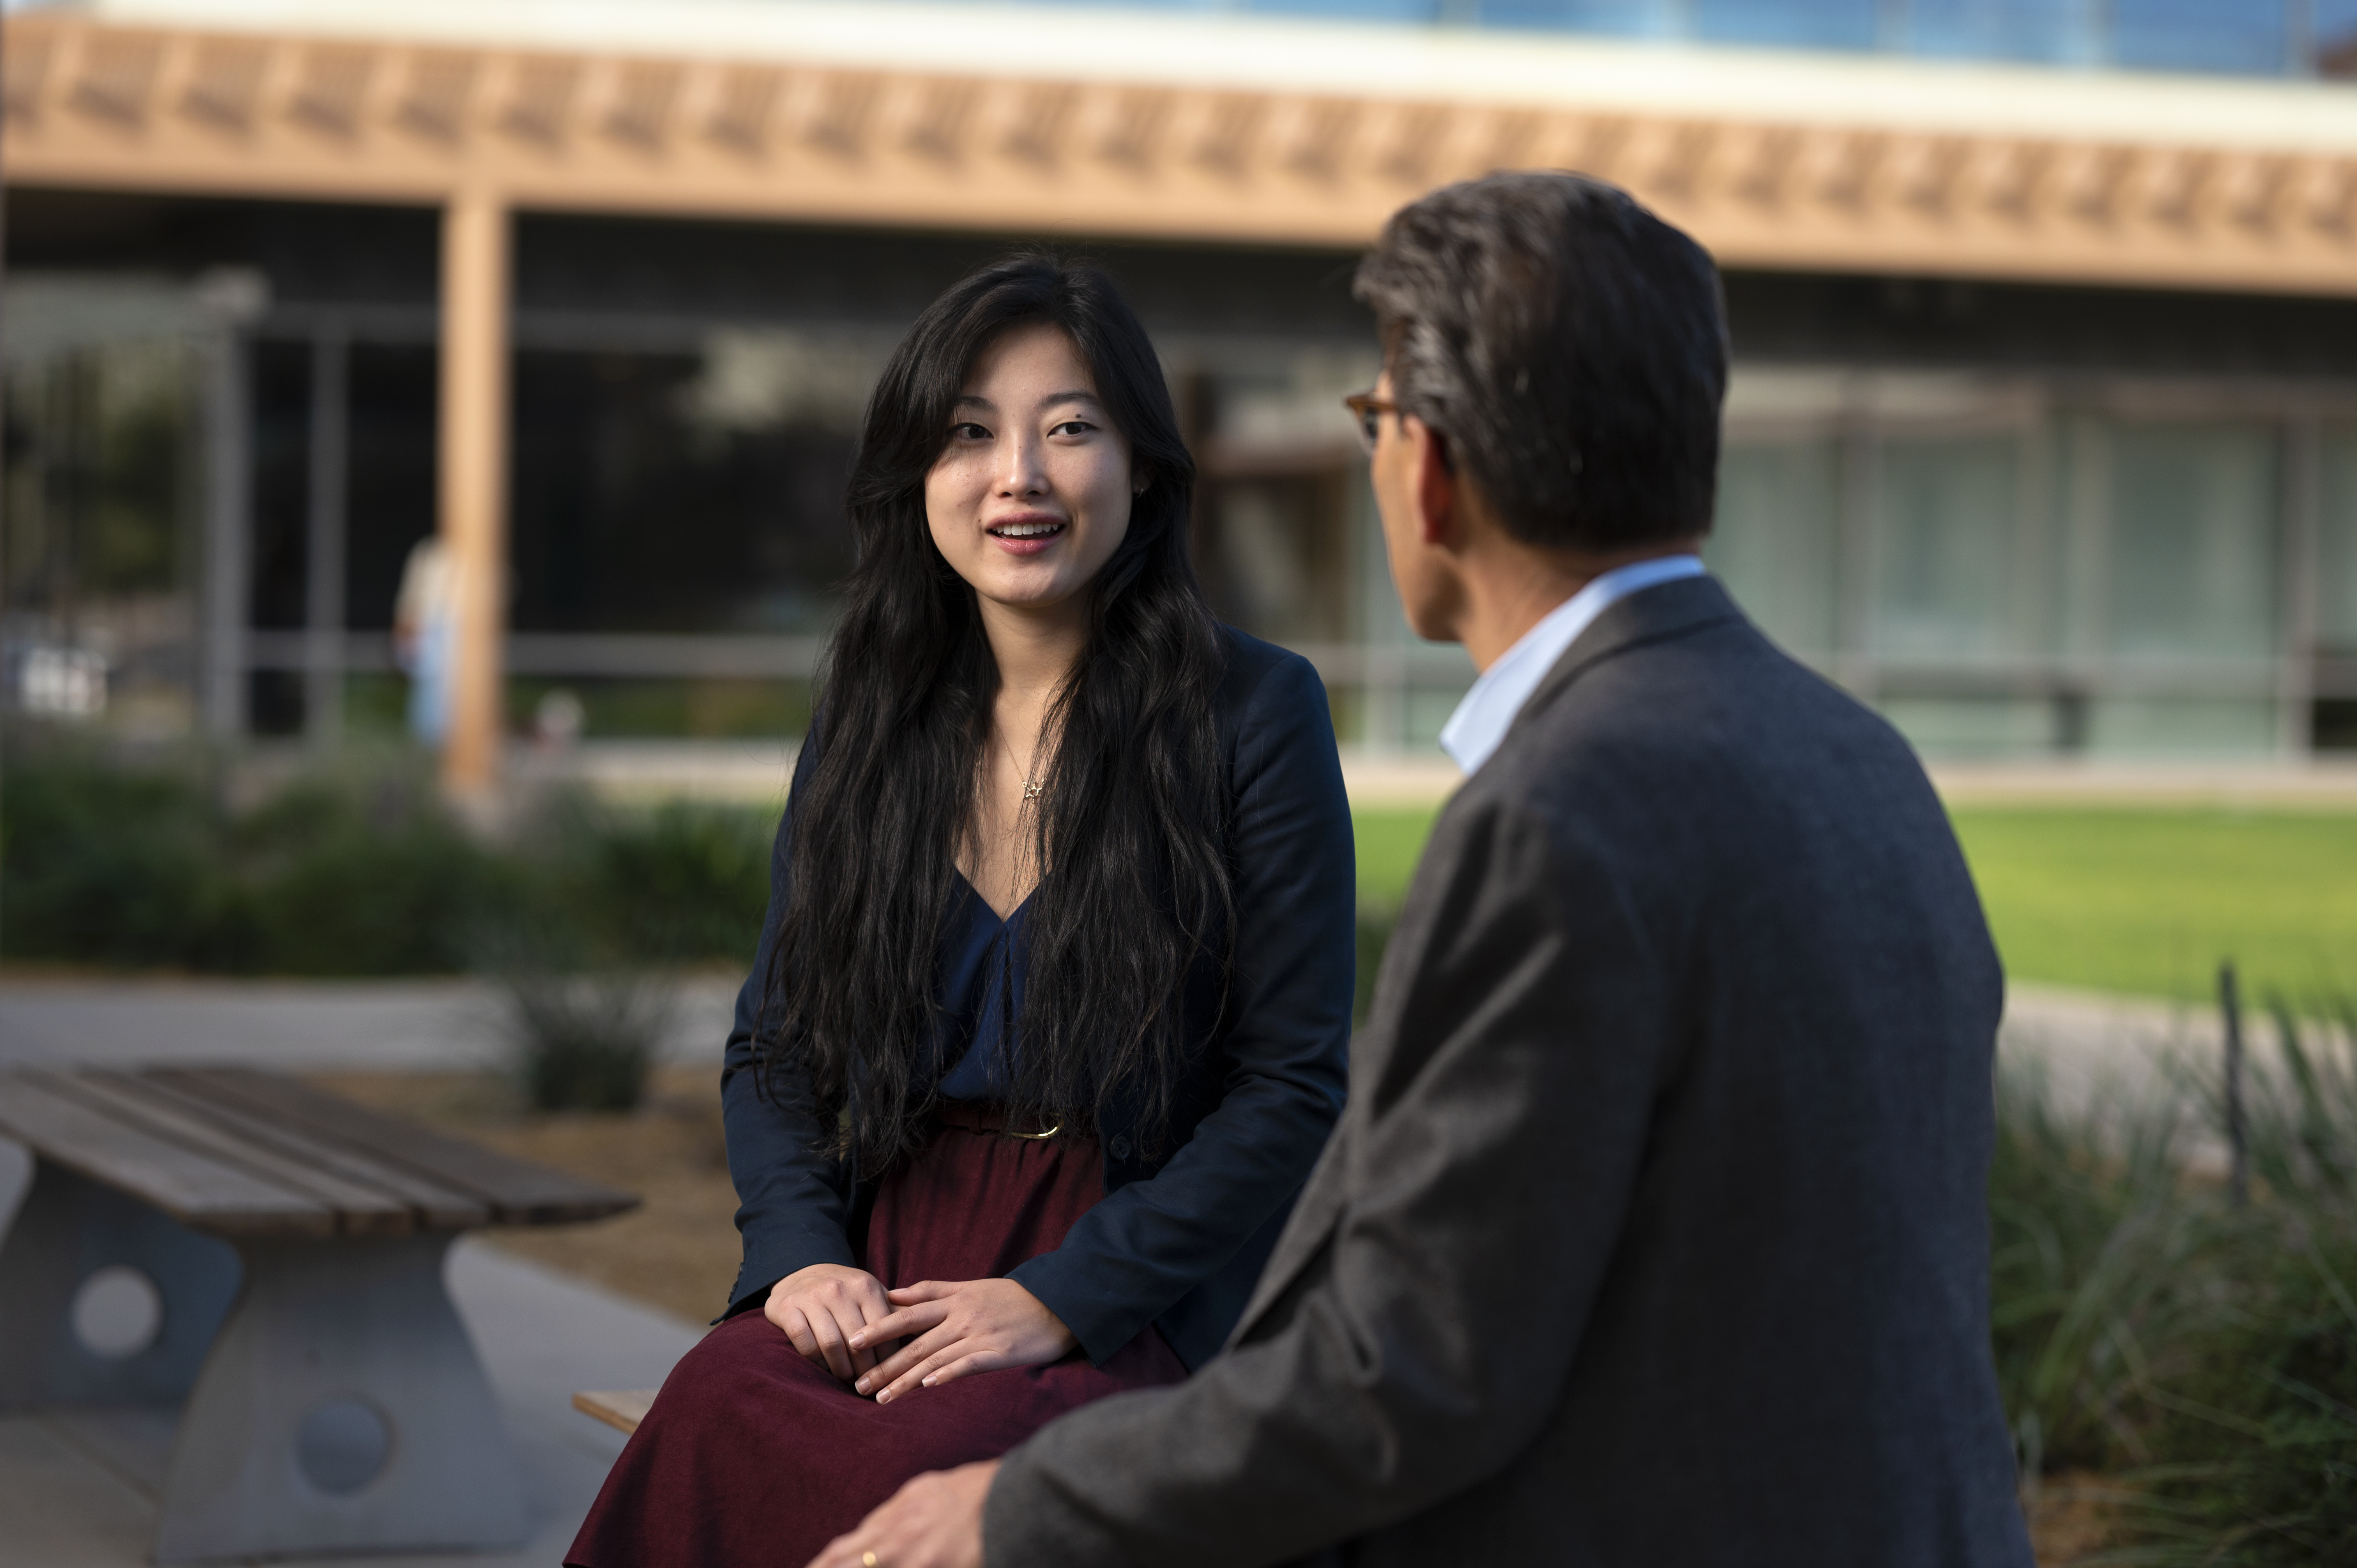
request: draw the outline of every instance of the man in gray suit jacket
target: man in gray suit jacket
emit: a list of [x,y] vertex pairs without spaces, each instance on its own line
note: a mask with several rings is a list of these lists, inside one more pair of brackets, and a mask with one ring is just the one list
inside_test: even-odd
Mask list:
[[1331,1563],[2026,1568],[2030,1560],[1988,1348],[1986,1193],[2001,974],[1965,865],[1919,763],[1889,725],[1770,645],[1695,558],[1711,516],[1727,352],[1716,272],[1701,249],[1609,186],[1567,176],[1513,173],[1438,191],[1395,215],[1358,278],[1383,333],[1385,380],[1358,401],[1396,582],[1417,630],[1463,641],[1484,673],[1442,738],[1470,775],[1435,826],[1353,1053],[1351,1101],[1226,1351],[1181,1386],[1112,1398],[1054,1422],[1002,1462],[919,1478],[819,1561],[878,1567]]

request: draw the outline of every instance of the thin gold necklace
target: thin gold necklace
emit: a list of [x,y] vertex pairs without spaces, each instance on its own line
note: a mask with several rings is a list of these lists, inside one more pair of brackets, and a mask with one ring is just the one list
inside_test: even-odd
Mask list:
[[1033,755],[1022,779],[1023,802],[1027,804],[1045,798],[1047,791],[1045,786],[1035,781],[1030,775],[1036,771],[1039,758],[1039,749],[1045,738],[1044,734],[1035,736]]

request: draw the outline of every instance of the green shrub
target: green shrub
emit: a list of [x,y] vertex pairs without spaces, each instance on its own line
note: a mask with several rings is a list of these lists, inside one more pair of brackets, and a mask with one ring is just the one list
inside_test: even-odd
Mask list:
[[318,780],[305,780],[231,822],[227,845],[240,895],[242,950],[228,957],[225,967],[300,975],[386,975],[454,971],[463,967],[480,927],[520,918],[526,871],[480,845],[447,817],[423,779],[380,779],[365,789]]
[[302,769],[234,809],[218,760],[195,752],[126,760],[49,732],[11,736],[5,789],[0,789],[0,952],[12,959],[233,973],[364,976],[454,972],[500,962],[518,943],[579,967],[750,961],[766,904],[774,812],[685,803],[628,812],[555,796],[534,810],[533,829],[506,843],[488,843],[450,818],[421,758],[387,754]]
[[0,812],[0,947],[8,956],[102,965],[317,976],[446,972],[464,967],[475,929],[517,915],[526,872],[475,841],[451,821],[416,764],[303,774],[244,810],[227,806],[223,772],[195,753],[126,762],[52,736],[14,737]]
[[11,769],[0,804],[0,950],[12,956],[118,966],[200,966],[234,919],[235,890],[219,849],[221,822],[201,779],[188,768],[122,769],[79,752],[59,750]]
[[604,931],[640,962],[662,960],[750,961],[767,905],[776,814],[743,809],[672,802],[645,814],[605,814],[586,832],[582,865],[587,897]]

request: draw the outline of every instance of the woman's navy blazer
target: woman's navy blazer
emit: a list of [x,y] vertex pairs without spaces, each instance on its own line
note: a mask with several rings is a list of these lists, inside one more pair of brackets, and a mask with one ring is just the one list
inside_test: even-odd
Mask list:
[[[1353,986],[1355,869],[1351,828],[1325,690],[1301,657],[1227,628],[1228,667],[1214,703],[1229,806],[1236,926],[1225,996],[1215,961],[1204,961],[1189,974],[1184,1004],[1193,1047],[1158,1155],[1128,1111],[1112,1109],[1098,1128],[1106,1197],[1075,1225],[1061,1246],[1010,1273],[1071,1328],[1090,1359],[1100,1363],[1151,1322],[1190,1369],[1212,1356],[1232,1327],[1343,1104]],[[750,1043],[788,891],[791,796],[773,852],[771,899],[753,971],[740,993],[721,1078],[726,1139],[745,1250],[729,1311],[759,1305],[774,1282],[815,1262],[857,1265],[854,1237],[863,1230],[874,1187],[824,1151],[813,1096],[786,1071],[770,1073],[766,1095],[757,1089]],[[816,742],[796,761],[798,785]]]

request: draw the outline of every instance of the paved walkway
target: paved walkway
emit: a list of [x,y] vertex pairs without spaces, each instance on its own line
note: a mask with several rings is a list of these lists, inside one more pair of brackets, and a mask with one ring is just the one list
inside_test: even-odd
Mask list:
[[[1933,782],[1952,803],[2124,803],[2298,807],[2339,811],[2357,810],[2357,761],[2330,757],[2316,760],[2234,763],[2109,762],[2079,760],[1933,763]],[[691,798],[732,801],[773,810],[780,808],[796,746],[791,741],[717,741],[593,740],[560,752],[519,746],[509,753],[509,775],[519,782],[582,784],[610,799],[637,802]],[[1444,800],[1463,779],[1460,771],[1436,750],[1373,754],[1351,747],[1341,754],[1345,781],[1353,805],[1365,809],[1431,807]]]
[[[248,982],[198,979],[10,979],[0,981],[0,1064],[236,1063],[290,1070],[439,1071],[496,1067],[501,1061],[500,1000],[495,986],[475,979],[361,983]],[[2045,1063],[2059,1085],[2083,1086],[2108,1076],[2145,1077],[2170,1054],[2214,1051],[2219,1033],[2214,1010],[2019,983],[2011,989],[2004,1038],[2009,1055]],[[718,1060],[739,982],[729,975],[697,975],[683,983],[662,1048],[665,1059],[688,1064]]]
[[[0,982],[0,1063],[123,1066],[148,1063],[242,1065],[293,1070],[443,1071],[498,1067],[503,1059],[502,1004],[497,986],[480,980],[413,980],[363,983],[124,978],[12,978]],[[718,1061],[739,982],[726,976],[696,975],[682,983],[662,1047],[664,1059],[680,1062]]]

